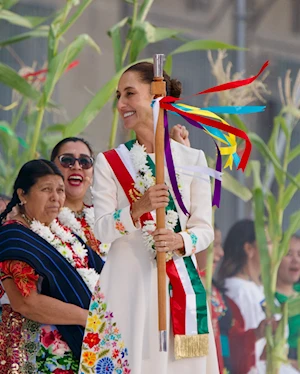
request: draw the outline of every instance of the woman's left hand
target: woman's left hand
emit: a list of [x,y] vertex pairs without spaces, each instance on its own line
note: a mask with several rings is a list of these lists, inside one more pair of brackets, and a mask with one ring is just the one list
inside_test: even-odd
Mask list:
[[158,229],[154,231],[153,236],[155,243],[155,247],[158,252],[165,252],[179,250],[183,250],[184,248],[184,243],[183,239],[181,235],[176,233],[171,230],[167,229]]

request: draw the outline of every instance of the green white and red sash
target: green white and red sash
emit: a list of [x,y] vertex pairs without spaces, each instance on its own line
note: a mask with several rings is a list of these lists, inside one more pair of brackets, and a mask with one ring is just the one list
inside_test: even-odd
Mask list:
[[[187,257],[180,257],[176,255],[166,263],[166,269],[170,282],[169,288],[170,296],[170,306],[173,330],[175,337],[174,347],[175,358],[199,357],[208,355],[208,336],[207,313],[206,293],[198,273],[196,260],[194,255]],[[137,197],[134,192],[134,186],[136,174],[129,156],[129,151],[135,141],[131,141],[125,144],[123,144],[116,149],[104,152],[104,154],[115,175],[123,189],[131,205],[135,201]],[[150,220],[154,220],[150,212],[143,215],[140,219],[142,227],[145,221]],[[174,201],[171,195],[169,197],[169,204],[166,210],[171,209],[177,211]],[[148,155],[147,162],[152,171],[153,176],[155,176],[155,165]],[[174,230],[176,232],[180,232],[181,228],[179,220]]]

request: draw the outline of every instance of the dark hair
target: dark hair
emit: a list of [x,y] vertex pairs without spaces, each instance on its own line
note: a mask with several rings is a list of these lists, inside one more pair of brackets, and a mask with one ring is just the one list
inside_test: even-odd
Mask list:
[[218,272],[217,279],[220,284],[224,284],[225,278],[231,277],[235,275],[246,265],[247,261],[247,256],[243,246],[247,243],[253,244],[256,240],[254,222],[249,219],[244,219],[235,223],[230,229],[225,240],[223,247],[224,252],[224,256],[220,267]]
[[[153,64],[148,62],[140,62],[128,68],[124,73],[131,71],[132,72],[137,72],[139,75],[142,82],[150,84],[153,80],[154,76]],[[164,79],[166,82],[166,87],[167,95],[169,95],[178,98],[180,97],[182,90],[182,86],[181,82],[176,79],[171,79],[169,75],[164,71],[163,73]]]
[[90,152],[90,154],[93,158],[94,156],[94,154],[92,148],[89,143],[85,139],[77,137],[68,137],[61,140],[61,141],[56,144],[51,153],[51,158],[50,156],[51,161],[54,161],[55,159],[59,154],[60,148],[65,144],[69,142],[80,142],[86,145]]
[[9,212],[10,213],[16,205],[20,204],[20,200],[17,193],[17,189],[22,189],[26,195],[34,184],[36,184],[39,178],[49,175],[59,175],[63,180],[63,176],[57,166],[53,162],[42,159],[39,160],[33,160],[28,162],[23,165],[19,172],[14,184],[12,198],[8,204],[6,208],[0,215],[0,227]]

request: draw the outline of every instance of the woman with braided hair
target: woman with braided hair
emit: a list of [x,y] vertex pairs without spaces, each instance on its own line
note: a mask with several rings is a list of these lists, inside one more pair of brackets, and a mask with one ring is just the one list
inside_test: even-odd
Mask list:
[[[27,162],[21,169],[14,184],[13,197],[0,217],[0,262],[1,280],[11,304],[3,305],[3,320],[0,331],[0,374],[17,373],[77,373],[83,335],[91,294],[103,265],[102,260],[78,237],[68,229],[60,225],[56,218],[65,201],[65,190],[63,177],[56,165],[48,160],[35,160]],[[6,220],[7,214],[17,205],[19,213],[11,220]]]

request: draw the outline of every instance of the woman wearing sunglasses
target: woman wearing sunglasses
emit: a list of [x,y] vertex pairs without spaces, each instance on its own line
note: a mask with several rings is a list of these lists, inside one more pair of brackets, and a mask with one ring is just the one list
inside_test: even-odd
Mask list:
[[84,139],[76,137],[69,137],[62,140],[54,147],[51,155],[51,159],[58,167],[64,177],[66,197],[64,206],[61,210],[58,218],[61,224],[69,228],[80,237],[97,253],[104,259],[109,246],[108,244],[101,244],[95,237],[93,232],[94,222],[94,210],[93,206],[89,206],[84,203],[84,199],[88,189],[91,185],[93,174],[94,155],[91,147],[88,142]]

